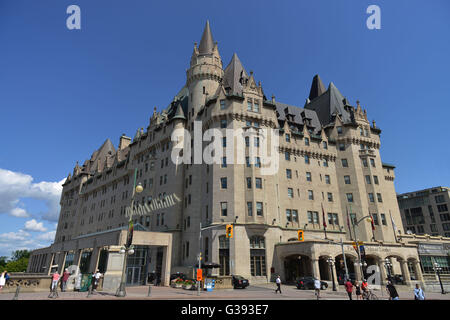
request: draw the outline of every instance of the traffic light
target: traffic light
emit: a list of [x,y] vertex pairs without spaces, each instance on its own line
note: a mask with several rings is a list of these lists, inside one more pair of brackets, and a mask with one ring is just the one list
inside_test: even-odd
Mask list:
[[298,230],[298,241],[304,241],[304,234],[303,230]]
[[226,225],[226,238],[233,238],[233,226],[231,225]]

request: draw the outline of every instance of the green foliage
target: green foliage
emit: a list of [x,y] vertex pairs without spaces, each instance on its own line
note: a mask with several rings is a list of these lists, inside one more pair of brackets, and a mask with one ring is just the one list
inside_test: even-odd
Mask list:
[[[0,259],[0,269],[4,269],[7,263],[7,261],[8,257],[4,256],[1,256]],[[1,270],[0,272],[2,272]]]
[[12,255],[11,260],[13,261],[17,261],[23,258],[29,259],[28,258],[30,257],[31,251],[25,250],[17,250],[13,252],[12,251]]
[[27,268],[28,264],[28,258],[20,258],[19,260],[15,261],[10,261],[6,264],[5,269],[9,272],[7,273],[16,272],[25,272]]

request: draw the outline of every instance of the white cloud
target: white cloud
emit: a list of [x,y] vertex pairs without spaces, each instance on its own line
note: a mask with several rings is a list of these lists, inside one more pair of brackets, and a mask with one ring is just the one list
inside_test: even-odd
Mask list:
[[37,183],[33,183],[33,177],[29,175],[4,169],[0,169],[0,213],[6,213],[16,217],[30,217],[31,215],[26,210],[20,202],[20,199],[25,198],[29,198],[43,201],[46,205],[49,211],[42,213],[42,218],[49,221],[57,221],[60,208],[59,202],[62,190],[62,184],[66,180],[64,179],[58,182],[50,182],[44,181]]
[[56,232],[57,231],[52,231],[40,234],[34,237],[33,237],[31,233],[27,232],[21,229],[16,232],[12,232],[4,233],[0,234],[0,256],[5,256],[9,257],[13,251],[20,250],[34,250],[36,249],[50,246],[53,242]]
[[34,219],[30,220],[25,222],[25,230],[30,231],[40,232],[44,232],[48,230],[43,226],[43,222],[39,222],[39,223]]
[[30,217],[30,214],[25,210],[22,208],[14,208],[8,213],[11,215],[17,217]]
[[53,242],[54,238],[55,240],[56,231],[51,231],[40,235],[36,237],[36,239],[41,240]]

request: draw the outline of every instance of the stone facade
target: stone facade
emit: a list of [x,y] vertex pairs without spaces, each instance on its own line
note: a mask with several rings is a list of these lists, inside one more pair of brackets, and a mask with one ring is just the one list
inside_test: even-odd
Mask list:
[[[327,271],[326,259],[331,257],[337,262],[332,274],[337,279],[341,270],[342,256],[339,241],[343,240],[345,255],[353,265],[358,259],[351,243],[355,239],[365,244],[367,261],[382,267],[386,258],[393,258],[393,268],[410,282],[408,264],[421,276],[416,244],[401,243],[393,225],[403,229],[394,186],[394,166],[382,162],[380,152],[380,129],[368,120],[367,113],[359,104],[351,106],[332,82],[326,90],[319,76],[314,77],[310,95],[303,108],[282,103],[266,97],[261,82],[256,82],[253,72],[248,73],[235,53],[225,70],[208,22],[199,46],[195,45],[186,75],[186,83],[166,109],[159,112],[155,109],[146,130],[138,129],[134,139],[121,135],[117,150],[108,139],[81,167],[77,164],[63,185],[60,216],[54,246],[62,247],[66,242],[80,241],[80,237],[96,238],[91,234],[125,228],[128,220],[124,212],[133,197],[134,175],[144,190],[135,196],[134,201],[143,204],[174,194],[182,201],[168,208],[155,210],[149,215],[133,217],[134,221],[151,233],[170,233],[171,239],[170,266],[173,272],[192,273],[201,251],[203,261],[222,264],[212,273],[221,275],[238,274],[249,278],[251,283],[271,281],[276,274],[281,274],[283,281],[308,275],[330,280],[331,272]],[[211,128],[225,134],[225,128],[256,133],[246,141],[241,137],[219,141],[222,145],[232,149],[235,163],[239,143],[244,145],[245,157],[249,157],[251,147],[259,150],[263,129],[277,129],[280,133],[276,156],[280,162],[277,173],[265,175],[257,158],[246,160],[243,164],[231,164],[229,155],[219,163],[176,164],[172,159],[174,144],[171,137],[176,128],[184,131],[179,137],[185,154],[196,143],[190,138]],[[225,227],[228,223],[234,225],[233,239],[225,238]],[[298,229],[304,230],[304,242],[297,241]],[[201,148],[209,145],[202,141]],[[356,224],[350,227],[349,220]]]

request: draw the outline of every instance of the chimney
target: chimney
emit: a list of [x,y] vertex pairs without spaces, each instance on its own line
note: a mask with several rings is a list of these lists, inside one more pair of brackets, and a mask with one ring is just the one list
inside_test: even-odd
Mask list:
[[125,134],[122,134],[121,138],[120,136],[119,145],[119,149],[121,150],[125,148],[130,144],[131,140],[131,138],[126,136]]

